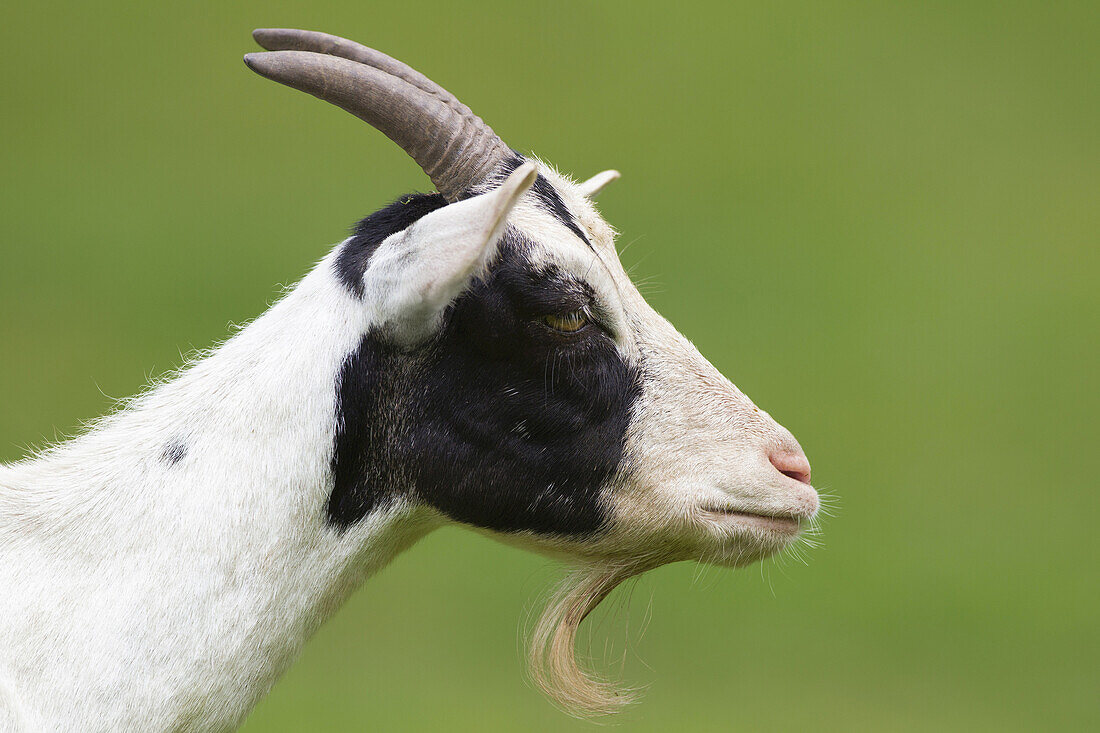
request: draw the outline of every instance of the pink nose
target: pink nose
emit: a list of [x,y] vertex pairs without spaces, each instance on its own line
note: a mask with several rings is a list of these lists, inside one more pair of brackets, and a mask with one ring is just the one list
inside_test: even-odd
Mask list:
[[811,467],[806,455],[802,451],[778,450],[769,453],[769,460],[775,468],[785,475],[809,486],[811,477]]

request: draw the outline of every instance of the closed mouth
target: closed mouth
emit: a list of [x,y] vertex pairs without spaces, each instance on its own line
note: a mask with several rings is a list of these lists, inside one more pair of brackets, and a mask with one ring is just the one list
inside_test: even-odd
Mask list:
[[700,510],[702,517],[709,521],[720,524],[727,524],[731,523],[748,525],[755,528],[786,533],[796,533],[800,528],[800,518],[793,515],[772,515],[750,512],[728,508],[707,507]]

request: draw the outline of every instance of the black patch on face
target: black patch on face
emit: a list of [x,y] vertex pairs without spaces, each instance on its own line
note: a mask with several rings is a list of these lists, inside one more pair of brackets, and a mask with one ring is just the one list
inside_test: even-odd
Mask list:
[[[539,174],[531,187],[530,192],[534,194],[541,207],[557,219],[590,247],[591,243],[570,212],[559,194],[548,179]],[[512,151],[512,155],[501,164],[498,176],[501,182],[525,162],[525,158],[516,151]]]
[[414,194],[403,196],[382,209],[363,219],[354,226],[352,238],[341,247],[334,264],[337,276],[353,295],[361,298],[363,294],[363,277],[371,256],[380,244],[391,235],[404,230],[427,214],[446,205],[446,201],[441,194]]
[[178,440],[171,440],[164,445],[161,455],[161,460],[165,462],[168,466],[173,466],[180,462],[187,454],[188,450],[186,444]]
[[638,372],[624,361],[609,335],[594,323],[570,337],[550,330],[538,316],[594,306],[590,289],[553,269],[534,269],[525,254],[530,245],[512,230],[501,243],[499,259],[486,277],[453,303],[436,338],[410,351],[390,345],[381,334],[369,333],[344,363],[339,377],[337,427],[332,465],[334,485],[327,509],[328,522],[344,529],[407,491],[459,522],[505,532],[528,530],[550,535],[579,536],[598,530],[606,522],[607,506],[600,492],[621,464],[631,411],[640,391]]

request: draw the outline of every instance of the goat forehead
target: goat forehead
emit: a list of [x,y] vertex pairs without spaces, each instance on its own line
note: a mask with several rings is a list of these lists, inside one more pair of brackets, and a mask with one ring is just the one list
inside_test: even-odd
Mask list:
[[615,231],[602,217],[591,200],[580,192],[578,185],[570,178],[544,162],[536,160],[540,176],[559,199],[562,209],[567,212],[573,224],[583,232],[585,237],[594,248],[614,250]]
[[[650,362],[641,375],[642,382],[654,382],[654,392],[661,394],[663,400],[688,401],[706,396],[702,403],[741,407],[748,399],[712,366],[675,327],[651,307],[634,285],[620,262],[615,246],[616,232],[602,217],[591,200],[579,192],[576,182],[537,158],[540,186],[531,191],[513,210],[509,222],[520,231],[528,243],[527,260],[536,269],[556,268],[592,289],[608,317],[620,353],[632,363]],[[552,191],[554,201],[547,202]]]
[[[513,210],[510,221],[528,243],[527,260],[534,269],[556,269],[591,288],[607,316],[619,347],[629,356],[637,356],[635,332],[645,329],[648,321],[660,317],[646,304],[620,263],[614,245],[614,230],[606,223],[588,200],[574,192],[575,185],[552,170],[543,168],[543,173],[553,182],[572,224],[565,223],[561,214],[549,210],[540,196],[531,193]],[[584,238],[576,234],[576,228],[583,232]]]

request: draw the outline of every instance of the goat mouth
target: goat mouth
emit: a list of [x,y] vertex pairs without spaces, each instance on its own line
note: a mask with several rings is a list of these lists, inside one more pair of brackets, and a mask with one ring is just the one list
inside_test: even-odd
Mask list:
[[705,521],[723,526],[734,525],[785,534],[796,534],[801,528],[801,522],[800,517],[792,515],[771,515],[738,510],[731,508],[708,507],[700,509],[699,513]]

